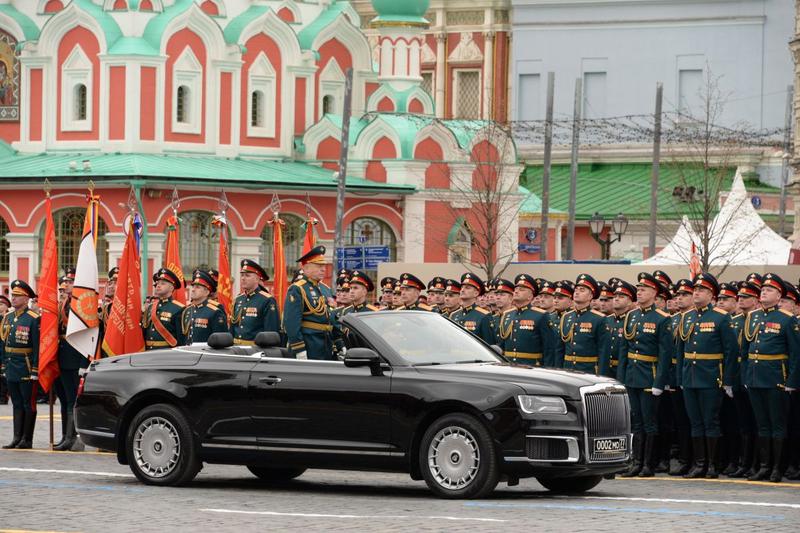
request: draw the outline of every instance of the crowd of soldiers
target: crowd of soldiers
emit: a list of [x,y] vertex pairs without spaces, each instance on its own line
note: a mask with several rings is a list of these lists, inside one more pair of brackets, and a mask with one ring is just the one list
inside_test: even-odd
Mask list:
[[[335,294],[323,281],[328,267],[323,246],[317,246],[298,260],[300,269],[287,290],[282,313],[274,296],[264,287],[270,276],[257,262],[245,258],[240,265],[241,290],[229,315],[216,298],[219,273],[197,269],[189,281],[189,301],[185,306],[172,297],[182,283],[179,275],[164,266],[153,275],[153,293],[143,309],[142,326],[146,351],[209,341],[211,333],[229,332],[237,345],[253,345],[259,331],[278,331],[293,358],[335,360],[345,352],[339,319],[350,313],[416,310],[439,313],[488,344],[498,346],[509,361],[522,365],[579,371],[614,378],[626,386],[630,400],[633,462],[623,476],[649,477],[659,472],[690,478],[726,476],[756,480],[800,479],[800,295],[797,287],[773,274],[751,274],[742,282],[720,283],[708,272],[674,282],[662,271],[639,273],[635,284],[615,277],[603,283],[588,274],[553,282],[525,274],[485,281],[473,273],[465,273],[458,280],[435,277],[426,284],[411,273],[381,279],[375,303],[369,300],[376,287],[365,271],[338,271]],[[0,360],[8,391],[0,389],[0,401],[10,394],[14,408],[13,440],[3,448],[31,448],[35,418],[35,386],[38,376],[39,315],[28,303],[37,295],[23,280],[11,282],[11,300],[0,296]],[[65,340],[74,270],[59,279],[61,341],[58,352],[60,376],[55,386],[61,408],[62,438],[55,450],[81,449],[72,414],[79,385],[78,374],[89,362]],[[109,271],[100,323],[108,319],[118,270]]]

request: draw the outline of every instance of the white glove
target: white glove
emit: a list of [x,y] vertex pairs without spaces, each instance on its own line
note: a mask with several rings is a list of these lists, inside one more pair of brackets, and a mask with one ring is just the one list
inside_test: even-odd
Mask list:
[[304,351],[298,352],[295,354],[297,359],[301,359],[306,360],[308,359],[306,350],[302,350]]
[[653,387],[651,390],[652,390],[652,395],[655,396],[660,396],[663,392],[663,390],[658,388]]
[[32,375],[30,378],[31,381],[38,381],[38,375]]
[[787,393],[791,393],[796,391],[797,389],[790,387],[785,387],[784,389]]
[[725,393],[728,397],[733,398],[734,396],[732,386],[723,386],[724,391]]

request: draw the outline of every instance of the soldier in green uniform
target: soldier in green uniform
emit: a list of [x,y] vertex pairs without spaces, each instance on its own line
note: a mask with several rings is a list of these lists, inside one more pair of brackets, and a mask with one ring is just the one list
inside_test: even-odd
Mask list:
[[513,297],[513,307],[503,311],[498,331],[498,339],[499,345],[504,351],[505,356],[514,362],[532,366],[543,366],[544,361],[552,362],[553,356],[553,341],[552,332],[549,327],[547,313],[532,304],[538,288],[533,277],[527,274],[520,274],[515,279]]
[[62,439],[52,448],[57,451],[81,451],[85,448],[76,433],[74,422],[73,412],[78,390],[80,369],[87,368],[89,363],[88,359],[79,352],[65,339],[70,311],[70,302],[74,281],[74,277],[64,275],[59,280],[59,329],[58,362],[60,371],[59,376],[55,383],[55,390],[59,400],[62,423]]
[[658,416],[658,398],[666,388],[668,372],[674,349],[670,316],[667,312],[656,307],[655,300],[661,289],[661,285],[654,276],[646,272],[638,274],[637,293],[637,307],[628,313],[623,324],[623,335],[619,352],[619,364],[616,377],[627,387],[631,405],[632,430],[634,434],[633,463],[623,477],[652,477],[654,473],[655,446],[659,431]]
[[[737,372],[734,377],[733,392],[732,396],[723,395],[720,413],[720,418],[722,434],[718,447],[720,451],[719,455],[721,459],[720,464],[724,464],[725,468],[721,470],[721,474],[728,476],[737,470],[739,459],[739,445],[740,441],[738,416],[736,406],[736,390],[739,383],[740,365],[737,365]],[[715,304],[730,315],[730,327],[734,330],[739,348],[741,333],[744,321],[744,317],[739,313],[738,304],[738,284],[734,282],[721,282],[718,296]],[[737,363],[742,362],[737,350]]]
[[491,329],[490,318],[490,312],[476,304],[477,298],[485,292],[485,285],[479,277],[472,273],[466,273],[461,276],[461,290],[459,294],[460,308],[450,314],[450,319],[477,337],[481,338],[490,345],[495,343],[494,334]]
[[616,379],[620,356],[620,351],[622,344],[624,319],[633,306],[636,301],[636,288],[629,283],[618,279],[613,283],[614,291],[614,297],[612,303],[612,314],[606,318],[606,325],[609,335],[609,354],[608,365],[604,365],[600,370],[600,374]]
[[669,289],[674,285],[670,277],[662,270],[657,270],[652,273],[661,286],[661,288],[656,298],[656,306],[663,310],[667,310],[667,302],[671,297]]
[[385,277],[381,279],[380,286],[381,290],[380,305],[381,310],[390,310],[394,308],[393,301],[393,294],[396,278],[390,277]]
[[559,336],[564,346],[564,359],[563,368],[595,374],[599,374],[600,368],[608,365],[609,353],[609,332],[605,325],[605,317],[601,312],[591,309],[591,302],[599,296],[599,286],[593,277],[585,273],[578,276],[575,283],[573,297],[574,309],[566,312],[561,317],[558,328]]
[[451,279],[447,279],[445,283],[444,302],[443,306],[440,310],[440,314],[449,318],[452,313],[460,307],[460,297],[461,285],[458,280]]
[[[573,305],[574,284],[568,280],[561,280],[554,283],[553,296],[553,305],[552,312],[549,313],[549,323],[555,343],[554,354],[552,364],[552,368],[563,368],[564,363],[565,347],[560,335],[559,327],[561,320],[565,313],[571,310]],[[549,366],[545,361],[545,366]]]
[[685,405],[683,390],[678,386],[677,369],[677,346],[679,339],[680,324],[684,314],[691,310],[693,306],[693,285],[691,280],[685,279],[679,279],[672,288],[675,312],[671,316],[671,321],[673,340],[676,350],[671,362],[668,380],[668,389],[667,393],[672,410],[672,430],[676,438],[675,461],[668,470],[671,476],[682,476],[688,473],[692,463],[691,427]]
[[430,280],[427,286],[428,300],[427,304],[431,306],[433,311],[441,314],[444,303],[444,293],[447,280],[439,275]]
[[269,276],[259,264],[249,259],[243,259],[240,264],[240,280],[242,293],[235,298],[231,320],[230,330],[234,338],[234,343],[238,345],[253,345],[255,337],[259,332],[266,331],[280,332],[280,316],[275,298],[260,284],[269,280]]
[[597,305],[596,309],[606,316],[609,316],[613,314],[613,306],[614,288],[606,282],[598,281],[600,289],[599,295],[597,299]]
[[337,274],[335,293],[336,291],[335,304],[331,310],[331,316],[334,323],[337,323],[341,316],[342,311],[351,304],[352,300],[350,293],[349,280],[351,271],[347,269],[341,269]]
[[764,275],[760,296],[761,310],[755,310],[746,317],[743,333],[742,354],[742,367],[743,384],[747,389],[757,425],[759,470],[747,478],[756,481],[768,479],[774,482],[781,481],[783,474],[781,462],[791,393],[800,387],[800,326],[797,319],[792,313],[778,308],[779,301],[786,295],[786,286],[782,279],[774,273]]
[[[492,284],[494,295],[494,307],[490,316],[490,323],[496,344],[500,345],[499,330],[502,316],[504,312],[515,309],[514,297],[514,293],[516,289],[515,284],[509,280],[501,278],[495,278]],[[529,302],[526,305],[533,303]]]
[[684,478],[718,478],[716,463],[718,441],[721,434],[719,415],[723,391],[731,397],[738,364],[737,360],[739,348],[734,330],[731,326],[729,314],[711,303],[719,294],[719,284],[714,276],[708,273],[701,273],[693,281],[693,300],[694,308],[684,315],[679,326],[679,337],[677,347],[677,383],[682,387],[687,413],[690,419],[694,464]]
[[38,365],[40,316],[28,308],[28,301],[36,295],[30,286],[22,280],[14,280],[11,284],[11,302],[15,311],[5,314],[0,325],[0,373],[6,377],[13,408],[13,440],[2,448],[7,449],[16,448],[27,449],[32,448],[36,417],[34,384],[38,379]]
[[324,277],[327,263],[325,256],[325,247],[320,245],[312,249],[298,260],[303,268],[303,277],[292,284],[288,289],[284,307],[283,325],[288,337],[289,348],[294,356],[299,359],[335,360],[334,343],[339,351],[341,347],[341,339],[335,338],[334,325],[326,299],[319,286]]
[[434,311],[431,307],[426,304],[419,302],[420,293],[425,287],[424,283],[418,278],[412,274],[408,273],[403,273],[400,277],[401,295],[402,305],[396,310],[413,310]]
[[374,284],[367,274],[358,270],[353,270],[350,275],[348,282],[352,303],[342,311],[341,316],[353,313],[372,312],[379,311],[381,308],[368,303],[368,296],[374,289]]
[[229,331],[226,313],[218,302],[209,298],[210,294],[216,292],[217,284],[208,272],[197,269],[194,273],[190,288],[190,297],[191,303],[184,308],[181,318],[182,332],[186,344],[199,343],[206,343],[212,333]]
[[554,284],[549,281],[542,278],[535,278],[536,284],[538,289],[538,293],[534,300],[534,305],[542,309],[547,313],[551,313],[554,308],[554,298],[555,288]]
[[142,318],[146,350],[162,349],[168,347],[174,347],[184,344],[181,323],[181,315],[185,306],[172,298],[172,294],[181,282],[177,274],[165,267],[161,267],[153,276],[154,286],[154,298],[144,311]]
[[[0,372],[0,405],[8,405],[8,390],[5,377]],[[11,307],[11,302],[5,294],[0,294],[0,319],[6,315]]]

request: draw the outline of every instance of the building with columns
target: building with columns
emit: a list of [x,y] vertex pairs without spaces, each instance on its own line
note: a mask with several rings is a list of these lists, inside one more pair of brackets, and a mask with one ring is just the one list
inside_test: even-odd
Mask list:
[[[50,181],[61,269],[75,264],[88,182],[93,181],[101,202],[98,260],[102,272],[119,261],[124,241],[123,226],[132,204],[137,205],[148,229],[143,251],[149,273],[162,264],[167,219],[175,209],[180,222],[182,263],[187,272],[196,267],[215,266],[219,230],[211,222],[225,193],[233,272],[242,258],[253,258],[272,269],[271,216],[277,198],[285,224],[286,256],[291,269],[302,248],[302,222],[310,215],[317,219],[319,241],[331,250],[336,222],[336,176],[339,166],[346,71],[353,69],[353,117],[350,124],[347,186],[344,219],[346,245],[387,245],[392,260],[414,262],[470,259],[471,203],[458,195],[454,184],[471,180],[487,167],[500,182],[516,185],[521,170],[514,147],[487,121],[445,119],[424,83],[430,39],[427,0],[374,0],[373,30],[380,44],[377,56],[362,28],[364,23],[349,1],[319,0],[0,0],[0,285],[18,277],[35,283],[40,271],[44,210],[44,182]],[[484,67],[484,41],[474,35],[458,64]],[[517,218],[506,221],[507,234],[497,236],[499,254],[516,254]],[[503,57],[502,45],[489,56]],[[459,43],[448,41],[452,56]],[[502,75],[491,62],[487,71]]]

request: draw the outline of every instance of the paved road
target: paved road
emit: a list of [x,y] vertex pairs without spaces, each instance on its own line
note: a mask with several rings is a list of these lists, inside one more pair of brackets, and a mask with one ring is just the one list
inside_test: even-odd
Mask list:
[[[553,497],[533,480],[523,480],[517,488],[501,485],[490,499],[475,501],[445,501],[432,498],[422,482],[413,482],[405,475],[311,470],[295,481],[279,486],[265,486],[242,467],[207,465],[191,486],[179,489],[150,487],[137,482],[127,467],[118,464],[114,455],[93,452],[47,452],[47,415],[41,409],[34,450],[0,450],[0,530],[113,532],[118,531],[224,531],[283,530],[328,531],[342,530],[405,531],[635,531],[642,533],[666,531],[800,531],[800,483],[753,483],[730,480],[685,480],[667,477],[605,481],[584,497]],[[10,408],[0,405],[0,441],[5,443],[11,435]]]

